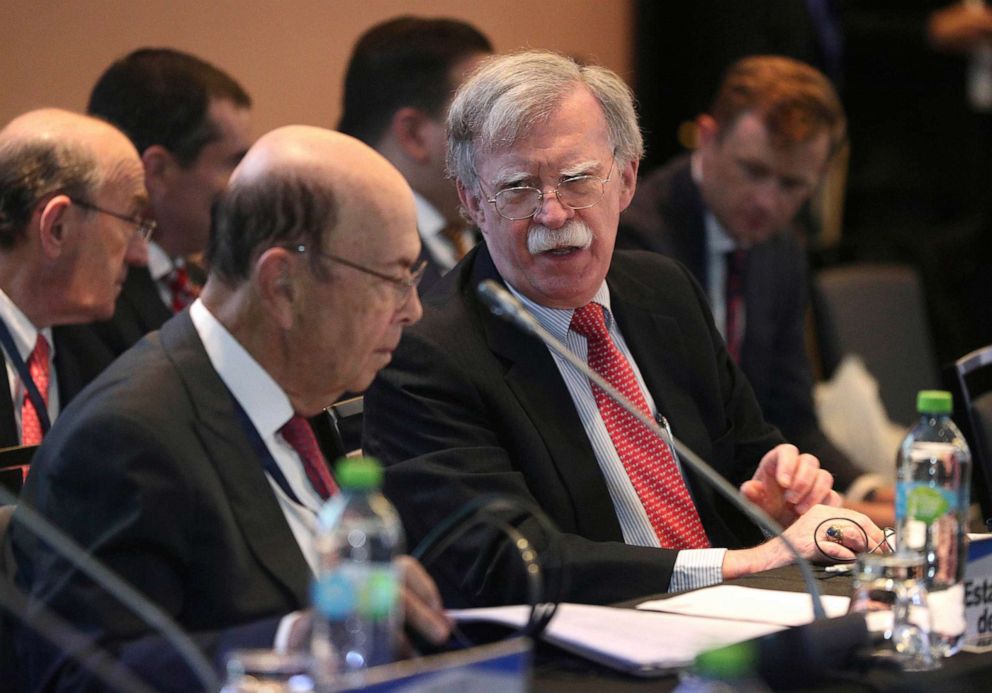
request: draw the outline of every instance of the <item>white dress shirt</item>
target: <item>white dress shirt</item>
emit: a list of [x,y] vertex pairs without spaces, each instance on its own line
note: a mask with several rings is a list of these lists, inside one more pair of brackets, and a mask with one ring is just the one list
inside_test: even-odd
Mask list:
[[[8,328],[21,359],[26,364],[35,346],[39,331],[6,293],[0,290],[0,317]],[[12,362],[11,355],[3,349],[16,426],[20,437],[22,427],[21,412],[27,391],[25,386]],[[50,422],[54,423],[59,411],[59,391],[54,363],[55,349],[51,327],[45,327],[40,332],[49,344],[49,383],[47,409]]]
[[[311,570],[316,572],[317,554],[313,539],[316,528],[316,517],[324,502],[312,487],[305,473],[302,461],[296,451],[278,431],[295,414],[285,393],[273,379],[210,312],[198,298],[190,307],[190,316],[212,364],[220,377],[245,412],[272,456],[298,501],[287,495],[276,481],[266,471],[266,476],[299,547]],[[285,651],[291,629],[304,612],[294,612],[281,619],[273,646]]]
[[[450,241],[441,232],[445,227],[447,223],[445,219],[437,209],[420,194],[414,191],[414,199],[416,208],[418,229],[422,242],[433,261],[440,267],[442,275],[453,268],[457,262],[455,251]],[[471,248],[476,242],[471,230],[466,227],[462,232],[467,247]]]
[[[617,453],[600,412],[588,378],[555,352],[549,349],[571,397],[604,477],[626,544],[659,548],[659,541],[627,472]],[[683,591],[722,582],[722,565],[726,549],[693,549],[679,551],[668,591]],[[574,310],[549,308],[535,303],[510,286],[510,290],[530,310],[545,329],[562,342],[583,361],[587,361],[587,340],[569,328]],[[609,289],[604,281],[592,300],[602,305],[610,337],[629,362],[652,415],[658,414],[654,401],[611,313]],[[673,456],[678,465],[678,454],[672,449]]]

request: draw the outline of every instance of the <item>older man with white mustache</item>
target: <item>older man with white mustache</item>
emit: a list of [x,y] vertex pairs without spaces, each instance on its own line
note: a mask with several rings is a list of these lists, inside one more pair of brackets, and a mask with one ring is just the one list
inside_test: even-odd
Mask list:
[[[399,508],[411,541],[417,541],[464,504],[494,493],[512,499],[520,510],[504,517],[540,555],[548,591],[539,598],[606,603],[661,591],[693,588],[791,562],[781,540],[763,541],[756,529],[678,462],[677,455],[556,354],[491,315],[475,294],[478,283],[490,279],[505,284],[545,327],[649,415],[670,424],[675,433],[784,526],[791,541],[809,558],[821,556],[815,542],[839,559],[882,539],[881,531],[864,516],[841,509],[830,477],[813,456],[802,454],[764,420],[748,383],[727,353],[699,287],[682,266],[654,254],[613,252],[620,213],[633,197],[642,145],[629,88],[612,72],[550,53],[534,52],[492,58],[461,86],[448,113],[449,169],[455,177],[464,211],[483,232],[484,242],[426,296],[424,321],[406,332],[390,367],[383,371],[366,396],[364,449],[387,462],[386,490]],[[483,605],[526,601],[530,587],[516,550],[498,533],[479,529],[461,536],[432,570],[449,603]],[[824,518],[843,515],[866,529],[840,543],[823,541]],[[556,526],[552,530],[527,508],[540,507]]]

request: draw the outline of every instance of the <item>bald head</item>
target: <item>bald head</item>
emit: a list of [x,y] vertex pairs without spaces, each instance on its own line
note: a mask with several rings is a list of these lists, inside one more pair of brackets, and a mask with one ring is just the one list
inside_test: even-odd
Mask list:
[[126,136],[112,126],[98,119],[58,109],[41,109],[17,116],[0,131],[0,249],[9,249],[23,239],[35,207],[46,198],[56,193],[63,193],[75,199],[93,199],[99,189],[109,182],[131,175],[141,167],[137,152]]
[[286,126],[264,135],[252,147],[232,175],[228,189],[216,210],[208,258],[212,270],[229,285],[248,279],[252,260],[267,248],[276,246],[302,245],[311,250],[311,260],[316,264],[330,238],[350,239],[365,244],[382,242],[381,233],[391,222],[408,219],[415,232],[415,213],[411,190],[400,173],[376,151],[356,139],[336,132],[308,126]]

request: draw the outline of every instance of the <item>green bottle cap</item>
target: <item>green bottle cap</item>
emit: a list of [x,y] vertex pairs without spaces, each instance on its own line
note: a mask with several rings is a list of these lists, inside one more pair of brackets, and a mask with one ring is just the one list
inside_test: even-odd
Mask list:
[[950,392],[941,390],[923,390],[918,392],[917,403],[917,411],[921,414],[951,414],[953,409],[952,396]]
[[705,651],[696,656],[694,663],[694,669],[699,675],[709,678],[728,680],[746,678],[754,675],[758,656],[756,643],[746,641],[727,646]]
[[381,463],[376,459],[368,457],[360,457],[356,458],[346,458],[339,461],[336,467],[335,481],[344,490],[375,490],[380,488],[382,484],[383,472]]

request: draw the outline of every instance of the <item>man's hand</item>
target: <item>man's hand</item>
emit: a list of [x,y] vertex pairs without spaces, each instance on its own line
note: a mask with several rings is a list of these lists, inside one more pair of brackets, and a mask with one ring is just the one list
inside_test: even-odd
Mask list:
[[[879,545],[883,551],[884,533],[867,516],[851,510],[823,505],[817,505],[804,514],[784,531],[783,536],[806,558],[815,562],[851,561],[858,553],[873,549]],[[794,561],[794,557],[781,538],[774,538],[761,545],[750,549],[728,551],[723,562],[723,579],[730,579],[790,564]],[[833,537],[827,532],[832,526],[837,532]],[[863,528],[864,534],[855,524]],[[866,546],[865,539],[866,534],[868,541]]]
[[833,477],[826,471],[821,469],[817,458],[808,454],[801,454],[794,445],[782,444],[769,451],[762,459],[752,479],[741,485],[740,490],[746,498],[761,508],[784,527],[788,527],[800,516],[816,505],[840,506],[842,498],[832,489]]
[[442,602],[436,584],[417,560],[404,554],[396,559],[403,572],[404,582],[402,594],[405,622],[412,628],[434,645],[443,645],[451,635],[452,623],[444,611]]

